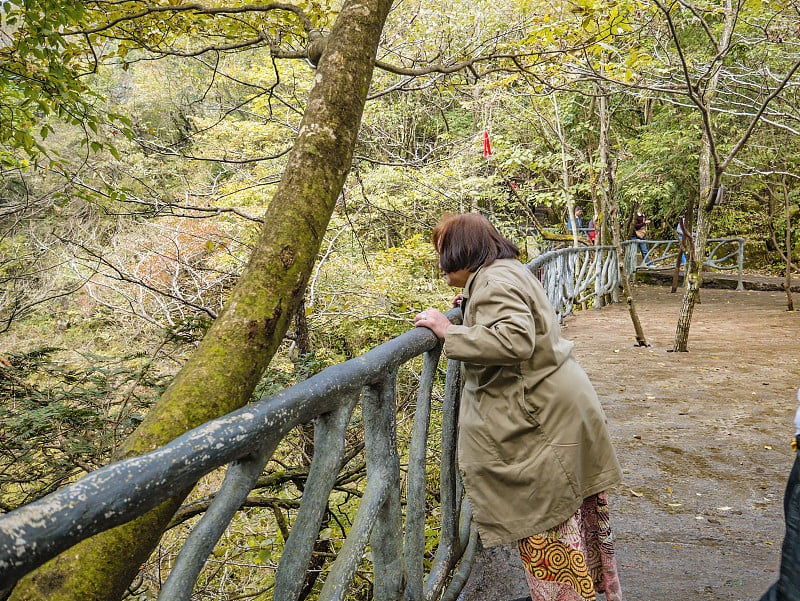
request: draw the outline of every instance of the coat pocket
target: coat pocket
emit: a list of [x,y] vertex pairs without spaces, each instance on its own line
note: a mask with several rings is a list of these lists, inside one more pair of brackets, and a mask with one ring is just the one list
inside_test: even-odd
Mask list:
[[510,374],[506,381],[499,387],[497,382],[489,389],[480,392],[475,396],[478,400],[477,409],[480,415],[481,427],[484,431],[481,437],[489,448],[485,450],[505,463],[514,463],[529,457],[532,453],[541,452],[542,439],[539,435],[539,423],[526,407],[523,377],[519,374]]

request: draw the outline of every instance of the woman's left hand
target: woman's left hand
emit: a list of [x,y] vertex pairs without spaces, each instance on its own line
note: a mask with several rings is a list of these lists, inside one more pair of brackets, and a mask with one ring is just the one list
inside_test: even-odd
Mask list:
[[448,318],[440,311],[434,308],[430,308],[417,314],[414,319],[414,327],[426,327],[433,331],[439,339],[444,339],[447,330],[451,324]]

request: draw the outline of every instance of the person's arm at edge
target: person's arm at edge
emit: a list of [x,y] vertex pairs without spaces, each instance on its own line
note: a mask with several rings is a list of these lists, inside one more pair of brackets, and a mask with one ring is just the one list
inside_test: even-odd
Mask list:
[[503,281],[474,292],[469,301],[475,308],[477,325],[469,326],[451,324],[445,331],[445,350],[447,357],[475,364],[500,365],[511,365],[530,358],[533,354],[535,343],[535,321],[525,295],[511,283]]

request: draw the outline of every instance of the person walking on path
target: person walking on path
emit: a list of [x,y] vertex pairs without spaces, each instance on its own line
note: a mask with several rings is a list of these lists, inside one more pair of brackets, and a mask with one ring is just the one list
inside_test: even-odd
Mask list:
[[[689,249],[688,245],[692,243],[693,238],[691,230],[686,225],[686,217],[681,217],[678,221],[676,228],[680,245],[681,253],[681,265],[685,264]],[[684,243],[685,230],[689,232],[686,243]]]
[[445,216],[433,231],[433,243],[439,254],[439,265],[448,284],[463,290],[452,303],[462,309],[463,325],[452,324],[444,314],[433,307],[416,315],[414,326],[430,328],[443,341],[447,357],[462,361],[462,391],[459,420],[458,465],[481,539],[485,547],[517,542],[533,600],[592,601],[603,591],[608,601],[622,601],[610,525],[606,489],[621,482],[621,471],[610,439],[606,418],[589,378],[573,357],[572,343],[562,337],[559,322],[539,281],[517,259],[519,252],[515,245],[503,237],[485,217],[473,213]]
[[651,222],[651,220],[647,219],[642,211],[637,211],[634,221],[633,234],[632,239],[638,240],[637,245],[642,256],[643,261],[646,266],[650,264],[648,257],[648,248],[646,243],[647,227]]
[[[583,227],[583,223],[582,218],[583,212],[581,207],[576,207],[574,211],[575,215],[575,227],[579,235],[581,235]],[[572,217],[569,217],[568,222],[568,232],[571,232],[573,223]]]
[[599,215],[595,212],[588,225],[588,235],[590,242],[594,245],[598,245],[597,236],[597,226],[599,219]]

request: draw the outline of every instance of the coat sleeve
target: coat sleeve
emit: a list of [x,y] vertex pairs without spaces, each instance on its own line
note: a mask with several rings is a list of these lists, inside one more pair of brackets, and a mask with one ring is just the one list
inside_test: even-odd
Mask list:
[[448,357],[469,363],[487,365],[512,365],[528,359],[533,355],[535,343],[535,320],[526,295],[511,283],[495,281],[474,292],[468,302],[472,305],[470,310],[474,312],[474,326],[452,325],[447,329],[445,340],[445,349]]

